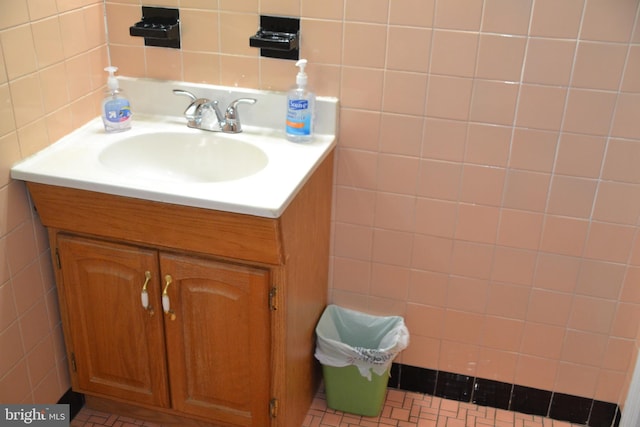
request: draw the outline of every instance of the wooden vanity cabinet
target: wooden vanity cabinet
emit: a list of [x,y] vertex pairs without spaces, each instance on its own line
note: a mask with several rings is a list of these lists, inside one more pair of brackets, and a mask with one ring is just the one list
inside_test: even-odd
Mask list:
[[[265,374],[270,369],[269,284],[268,270],[87,239],[61,233],[57,246],[65,289],[74,350],[72,356],[73,370],[77,373],[79,389],[133,402],[175,409],[183,413],[196,415],[237,425],[268,425],[268,407],[259,403],[269,400],[269,383]],[[162,298],[165,289],[171,305],[168,313],[163,313]],[[141,291],[144,287],[150,303],[145,309],[141,301]]]
[[[64,285],[65,313],[71,326],[68,330],[73,347],[70,354],[71,370],[74,374],[79,389],[116,397],[124,400],[166,408],[170,407],[166,363],[165,341],[163,327],[162,311],[153,316],[147,315],[140,302],[140,294],[146,271],[158,272],[158,257],[154,251],[130,246],[116,245],[62,234],[57,237],[57,256],[60,261],[60,272]],[[153,299],[152,305],[158,308],[157,294],[151,286],[150,295]]]
[[264,269],[161,253],[160,260],[162,275],[171,274],[175,292],[169,291],[173,313],[165,316],[165,326],[169,373],[173,408],[181,412],[216,419],[235,425],[268,425],[269,421],[270,323],[269,294],[269,271]]
[[[102,410],[174,426],[211,426],[300,427],[319,385],[319,371],[313,356],[315,345],[314,328],[326,304],[327,291],[332,170],[332,154],[316,170],[280,218],[272,219],[162,203],[49,185],[27,183],[43,224],[48,228],[73,389],[86,395],[87,405]],[[144,287],[148,296],[148,308],[143,307],[141,294]],[[169,312],[163,311],[163,292],[170,302]]]

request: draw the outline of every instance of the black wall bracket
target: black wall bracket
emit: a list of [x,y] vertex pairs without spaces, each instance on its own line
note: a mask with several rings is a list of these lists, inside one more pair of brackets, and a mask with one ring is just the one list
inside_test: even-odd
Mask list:
[[299,59],[300,19],[296,18],[266,16],[262,15],[260,18],[260,27],[256,34],[250,37],[250,46],[260,48],[261,52],[261,56],[275,58],[297,60]]
[[176,48],[180,48],[179,10],[166,8],[142,6],[142,20],[130,27],[129,31],[131,36],[144,37],[146,46],[152,46]]

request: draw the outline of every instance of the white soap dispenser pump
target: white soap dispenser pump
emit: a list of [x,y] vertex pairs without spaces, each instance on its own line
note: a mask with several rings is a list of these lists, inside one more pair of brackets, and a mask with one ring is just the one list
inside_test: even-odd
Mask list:
[[286,133],[289,140],[295,142],[305,142],[311,140],[313,135],[313,127],[315,108],[315,94],[309,90],[307,83],[308,79],[305,70],[307,63],[307,59],[299,59],[295,65],[300,68],[296,78],[296,85],[288,92],[287,99]]
[[119,87],[118,81],[114,75],[118,68],[113,66],[107,66],[104,70],[108,72],[109,76],[107,80],[107,93],[102,104],[102,115],[105,131],[107,133],[124,131],[131,128],[132,115],[129,101],[124,95]]

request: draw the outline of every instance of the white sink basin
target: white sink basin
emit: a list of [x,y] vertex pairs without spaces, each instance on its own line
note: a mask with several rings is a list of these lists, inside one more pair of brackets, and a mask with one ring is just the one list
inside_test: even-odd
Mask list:
[[14,166],[11,171],[12,177],[20,180],[100,192],[129,197],[273,218],[279,217],[310,174],[335,145],[335,135],[316,135],[314,142],[303,144],[288,142],[282,132],[248,126],[239,134],[223,134],[188,128],[183,118],[148,116],[137,113],[134,129],[122,133],[104,134],[101,118],[97,118],[50,146]]
[[254,174],[265,168],[268,163],[268,158],[264,151],[254,145],[238,140],[234,140],[223,134],[202,131],[198,133],[170,132],[140,134],[127,137],[104,148],[99,155],[99,160],[103,165],[116,170],[133,178],[152,179],[163,181],[178,181],[199,183],[228,181],[243,178]]

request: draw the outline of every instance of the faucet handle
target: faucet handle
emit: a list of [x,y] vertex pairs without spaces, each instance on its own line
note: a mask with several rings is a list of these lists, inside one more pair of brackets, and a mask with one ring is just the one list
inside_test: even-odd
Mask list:
[[210,102],[207,98],[199,98],[192,93],[188,91],[179,89],[174,89],[173,92],[176,95],[186,96],[190,98],[191,102],[184,112],[184,115],[187,120],[194,122],[198,124],[201,119],[201,110],[204,105]]
[[173,89],[173,93],[176,95],[180,95],[189,97],[190,98],[192,102],[196,101],[198,98],[192,93],[188,91],[180,89]]
[[228,121],[230,119],[233,120],[238,120],[237,110],[238,104],[254,104],[258,101],[253,98],[238,98],[230,103],[225,113],[225,117]]
[[231,102],[227,108],[225,112],[225,118],[223,128],[223,132],[234,133],[238,133],[242,132],[241,124],[240,119],[237,108],[239,104],[254,104],[258,101],[253,98],[240,98]]

